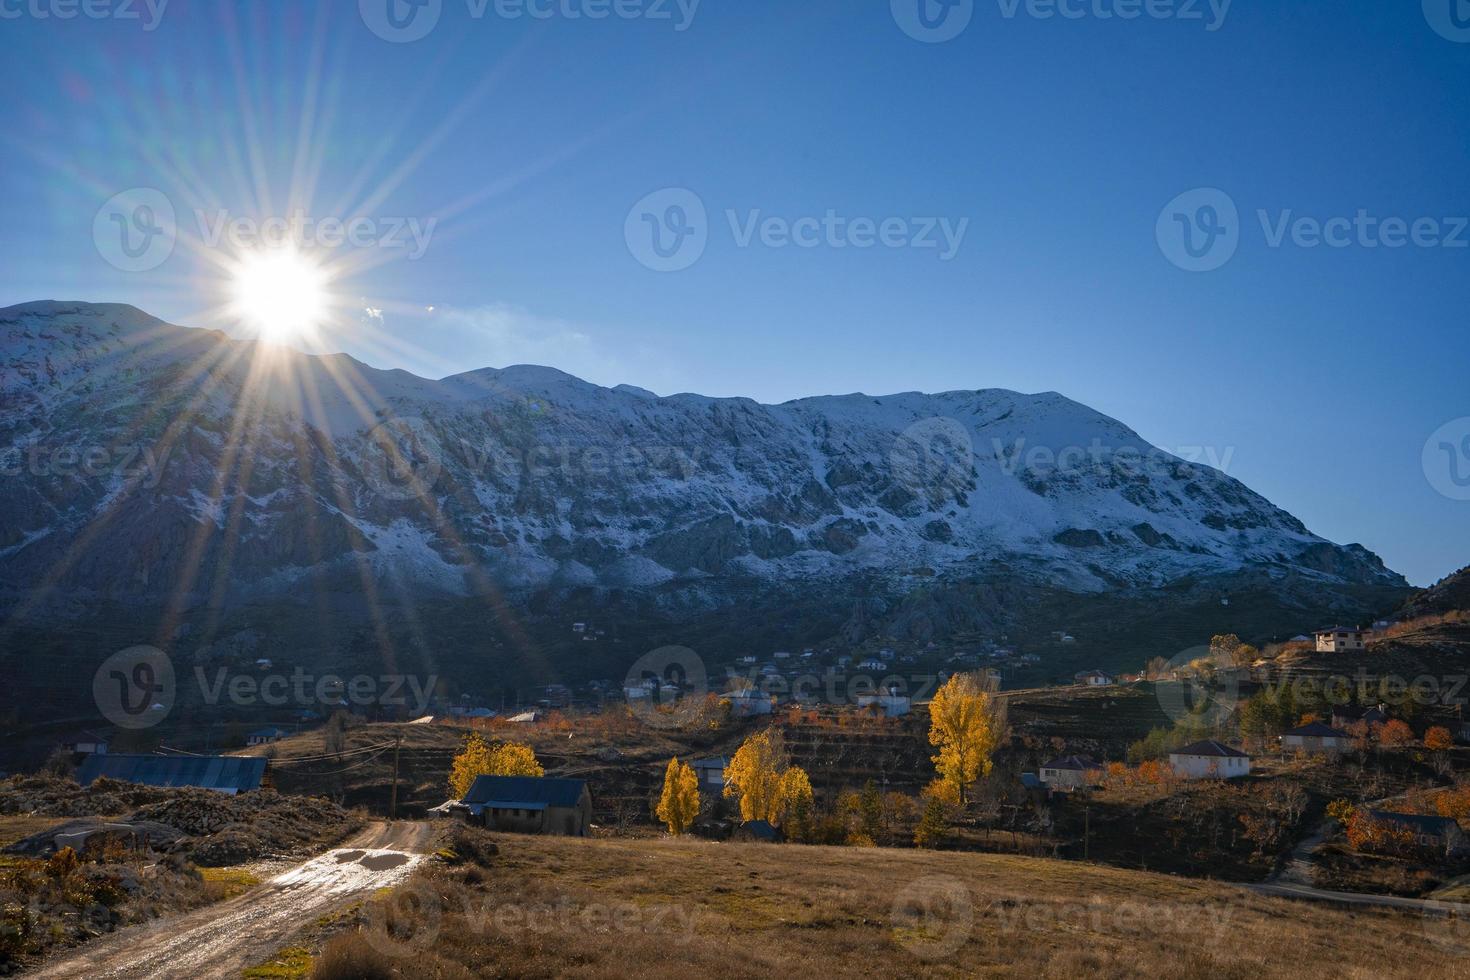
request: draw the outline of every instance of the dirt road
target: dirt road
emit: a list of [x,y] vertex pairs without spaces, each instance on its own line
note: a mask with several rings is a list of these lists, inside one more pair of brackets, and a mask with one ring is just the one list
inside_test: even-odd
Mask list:
[[427,823],[375,823],[344,846],[301,865],[230,900],[147,925],[132,927],[99,939],[28,974],[37,978],[144,978],[206,980],[213,978],[238,978],[243,968],[267,959],[288,942],[298,929],[379,889],[402,881],[422,859],[432,832]]

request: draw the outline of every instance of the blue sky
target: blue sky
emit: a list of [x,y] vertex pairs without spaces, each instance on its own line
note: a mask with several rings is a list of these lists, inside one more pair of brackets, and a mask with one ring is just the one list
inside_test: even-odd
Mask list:
[[[1360,541],[1420,585],[1470,562],[1470,495],[1455,479],[1470,472],[1469,232],[1454,219],[1469,215],[1470,35],[1450,20],[1450,0],[1325,2],[1065,0],[1066,18],[1047,3],[974,0],[965,29],[942,44],[912,38],[918,1],[619,0],[626,16],[588,17],[613,0],[506,0],[442,0],[427,36],[402,44],[379,37],[388,0],[315,4],[168,2],[158,17],[140,0],[119,16],[59,18],[58,0],[4,0],[1,7],[5,221],[0,304],[53,297],[131,302],[172,321],[249,332],[221,308],[227,285],[195,212],[257,221],[300,206],[309,218],[370,218],[379,247],[333,247],[334,325],[311,343],[434,377],[487,365],[544,362],[597,382],[778,401],[811,394],[994,387],[1058,391],[1125,422],[1162,447],[1210,446],[1229,471],[1334,541]],[[93,232],[110,198],[138,187],[158,189],[174,207],[179,241],[155,268],[124,272]],[[693,198],[703,251],[686,269],[656,272],[638,230],[675,229],[669,206]],[[1212,213],[1229,226],[1198,273],[1168,233],[1205,235]],[[1353,219],[1363,213],[1369,233],[1337,223],[1335,245],[1315,244],[1311,220]],[[395,226],[434,224],[416,258]],[[1381,244],[1389,218],[1419,232],[1400,248]],[[784,224],[744,231],[775,217],[813,246],[779,244]],[[888,219],[889,243],[870,242]]]

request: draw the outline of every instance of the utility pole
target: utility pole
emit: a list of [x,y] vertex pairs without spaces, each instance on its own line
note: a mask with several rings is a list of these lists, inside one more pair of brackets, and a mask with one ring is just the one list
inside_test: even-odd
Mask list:
[[1084,862],[1090,861],[1090,801],[1084,804]]
[[399,750],[401,742],[401,729],[395,732],[395,738],[393,762],[393,776],[390,806],[390,819],[396,820],[399,774]]

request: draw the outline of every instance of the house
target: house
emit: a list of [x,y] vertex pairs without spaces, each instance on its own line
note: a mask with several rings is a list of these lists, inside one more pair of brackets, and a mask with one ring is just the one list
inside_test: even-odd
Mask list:
[[1039,770],[1039,782],[1048,789],[1069,791],[1097,785],[1102,775],[1102,766],[1088,756],[1072,755],[1048,761]]
[[109,736],[88,729],[70,736],[61,743],[61,747],[64,751],[81,755],[101,755],[107,753],[110,743]]
[[1251,766],[1250,758],[1246,753],[1215,740],[1204,740],[1187,745],[1170,753],[1170,765],[1176,775],[1185,778],[1237,778],[1249,774]]
[[871,657],[861,661],[858,665],[858,670],[871,671],[881,671],[886,668],[886,664],[881,660],[875,657]]
[[591,824],[593,802],[585,780],[543,777],[484,776],[477,778],[461,802],[468,810],[468,818],[493,831],[587,837]]
[[1373,810],[1369,810],[1369,816],[1372,820],[1411,832],[1417,846],[1443,852],[1448,856],[1457,856],[1467,852],[1467,837],[1453,818]]
[[725,783],[724,774],[729,765],[730,761],[727,757],[715,757],[697,760],[690,764],[696,774],[699,792],[703,794],[712,794],[719,797],[723,792]]
[[541,717],[541,713],[535,709],[515,715],[508,720],[516,724],[533,724],[538,722]]
[[1314,632],[1317,652],[1339,653],[1344,652],[1361,651],[1365,649],[1368,634],[1361,630],[1342,626],[1334,626]]
[[90,756],[81,763],[76,776],[78,783],[85,788],[99,778],[159,787],[195,787],[213,790],[230,795],[260,789],[265,779],[268,760],[258,757],[212,756],[172,756],[110,754]]
[[249,746],[257,746],[275,742],[290,734],[286,729],[271,726],[264,728],[258,729],[247,734],[246,741]]
[[1283,733],[1281,740],[1282,748],[1288,751],[1297,751],[1318,754],[1324,753],[1331,754],[1347,751],[1352,747],[1352,738],[1348,733],[1319,722],[1313,722]]
[[911,710],[911,702],[909,697],[898,694],[896,688],[891,688],[888,692],[884,692],[857,695],[856,702],[859,708],[874,708],[881,712],[885,717],[901,717],[909,714]]
[[1359,722],[1365,723],[1369,728],[1386,723],[1389,719],[1385,703],[1365,709],[1357,708],[1350,706],[1338,706],[1333,708],[1331,723],[1332,727],[1342,729]]
[[733,833],[732,840],[739,842],[777,843],[784,841],[784,834],[766,820],[754,820],[743,823]]
[[1115,683],[1114,676],[1099,670],[1082,671],[1074,675],[1075,684],[1089,686],[1108,686]]
[[728,701],[731,707],[731,717],[740,718],[771,714],[774,706],[772,697],[768,694],[752,689],[729,692],[722,696],[722,700]]

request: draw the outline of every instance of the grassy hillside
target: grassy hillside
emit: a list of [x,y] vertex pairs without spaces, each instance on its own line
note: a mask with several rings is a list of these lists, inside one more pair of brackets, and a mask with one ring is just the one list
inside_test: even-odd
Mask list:
[[1261,897],[1237,887],[1070,862],[990,855],[710,843],[688,840],[578,840],[460,832],[459,851],[477,858],[432,868],[378,912],[368,908],[360,918],[361,932],[342,934],[328,946],[330,965],[354,964],[358,974],[322,969],[318,977],[363,975],[364,963],[411,963],[414,977],[603,977],[637,972],[640,977],[906,976],[1150,977],[1467,976],[1465,938],[1415,914],[1374,910],[1352,911]]

